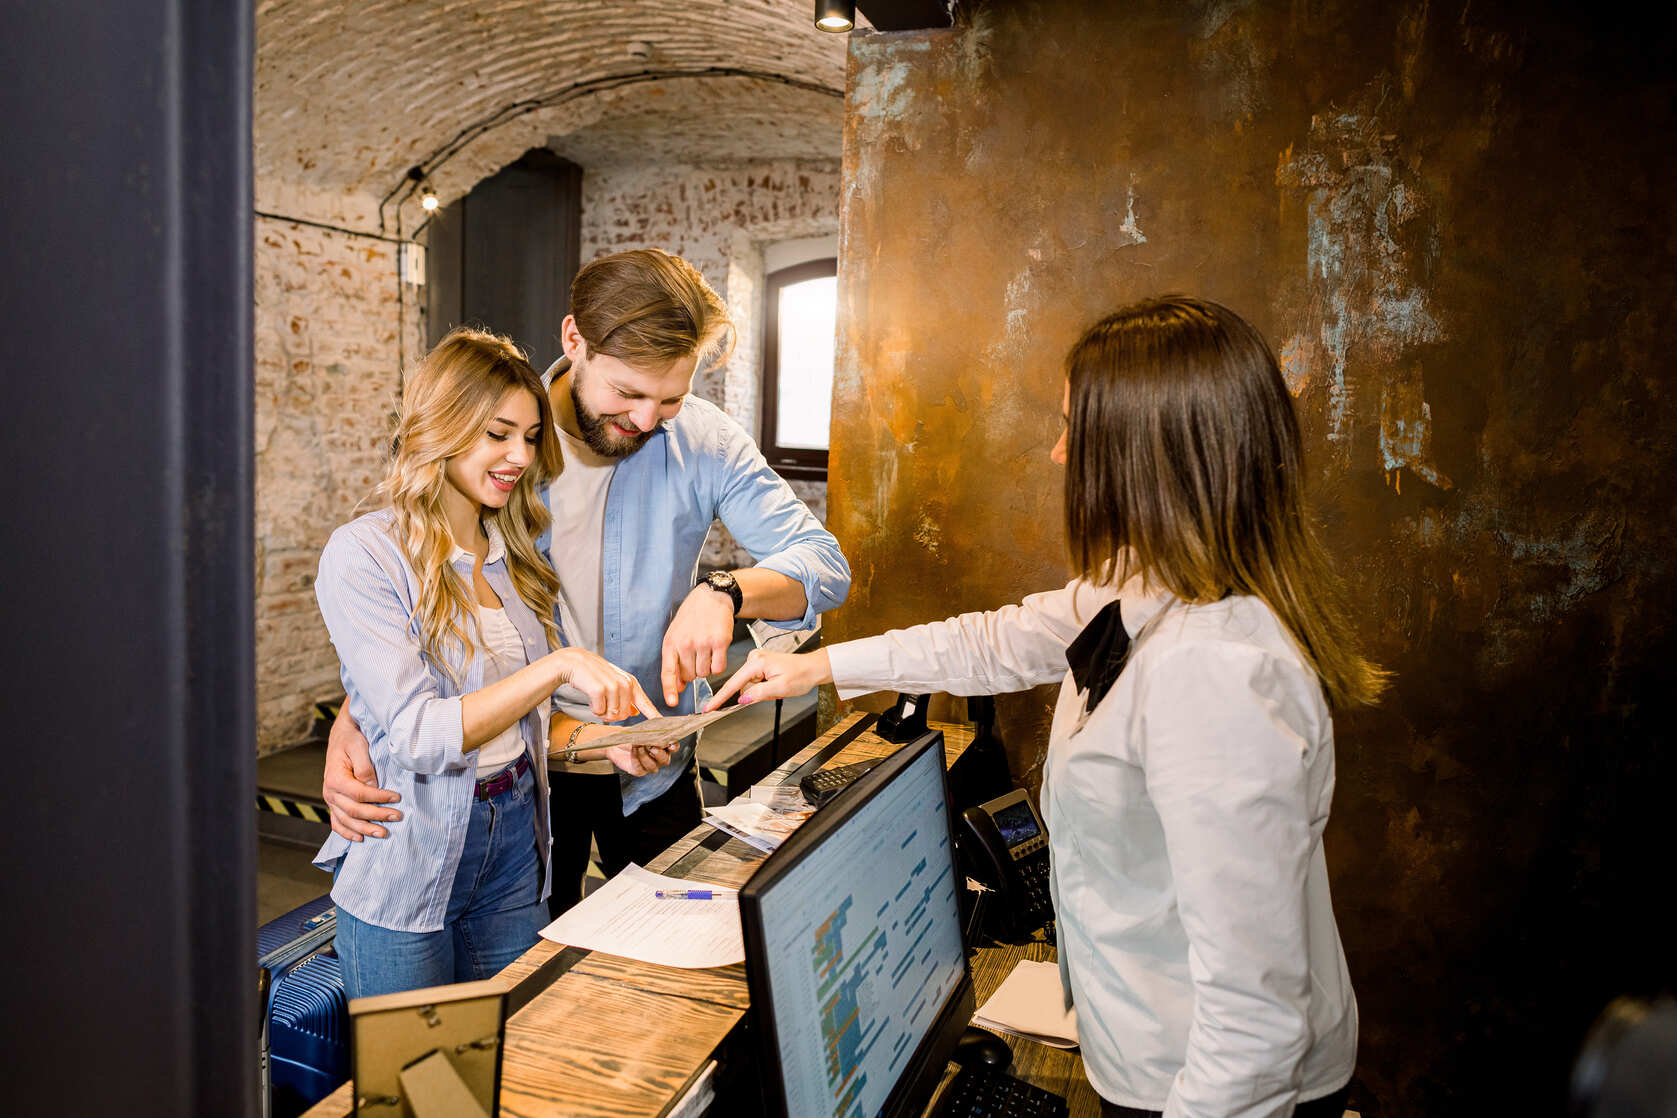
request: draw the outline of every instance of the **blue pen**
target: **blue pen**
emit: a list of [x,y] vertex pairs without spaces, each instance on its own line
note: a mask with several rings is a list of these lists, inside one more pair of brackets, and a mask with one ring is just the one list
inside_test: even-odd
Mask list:
[[656,890],[655,898],[662,899],[710,900],[716,897],[735,895],[733,890]]

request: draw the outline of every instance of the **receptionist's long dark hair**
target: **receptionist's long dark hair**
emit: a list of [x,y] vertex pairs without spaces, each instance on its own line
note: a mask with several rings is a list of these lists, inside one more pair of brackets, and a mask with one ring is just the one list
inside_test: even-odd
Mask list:
[[1066,358],[1070,395],[1067,443],[1066,534],[1074,568],[1085,578],[1106,582],[1144,573],[1151,584],[1190,604],[1214,602],[1232,593],[1259,597],[1277,614],[1320,679],[1330,706],[1339,709],[1375,702],[1389,676],[1358,652],[1338,579],[1304,511],[1301,438],[1293,404],[1269,346],[1252,326],[1223,305],[1189,297],[1165,295],[1126,307],[1093,324]]

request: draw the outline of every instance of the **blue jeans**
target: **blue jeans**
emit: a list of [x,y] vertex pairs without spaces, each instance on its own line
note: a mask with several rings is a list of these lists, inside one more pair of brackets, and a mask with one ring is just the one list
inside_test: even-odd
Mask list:
[[442,929],[434,932],[395,931],[362,921],[338,908],[336,941],[347,998],[356,998],[492,977],[537,942],[541,928],[548,922],[546,906],[541,900],[541,870],[536,845],[534,772],[528,770],[513,787],[487,800],[474,802]]

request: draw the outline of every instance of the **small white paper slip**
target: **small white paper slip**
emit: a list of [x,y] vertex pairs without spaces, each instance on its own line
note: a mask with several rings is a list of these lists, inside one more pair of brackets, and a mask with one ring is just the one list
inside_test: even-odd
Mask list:
[[773,853],[779,842],[762,836],[757,836],[734,826],[719,816],[707,813],[701,821],[764,853]]
[[974,1024],[1060,1048],[1076,1048],[1078,1043],[1075,1009],[1064,1009],[1062,988],[1057,963],[1022,960],[972,1017]]
[[765,805],[737,798],[729,804],[705,809],[704,821],[767,852],[772,852],[794,831],[813,814],[813,809],[806,809],[800,812],[776,812]]
[[744,797],[736,797],[734,802],[738,802],[742,799],[752,803],[761,804],[776,812],[784,813],[797,812],[808,813],[814,810],[813,806],[806,800],[797,784],[776,784],[758,783],[752,785]]
[[542,937],[564,944],[673,967],[704,968],[743,962],[744,954],[737,899],[732,893],[711,900],[659,899],[655,891],[719,889],[712,884],[663,876],[632,864],[543,930]]

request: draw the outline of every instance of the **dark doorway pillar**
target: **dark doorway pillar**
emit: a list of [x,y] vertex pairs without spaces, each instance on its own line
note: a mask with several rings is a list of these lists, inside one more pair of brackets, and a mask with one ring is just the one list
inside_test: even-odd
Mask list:
[[6,865],[0,881],[7,1070],[0,1108],[14,1114],[240,1115],[254,1113],[256,1038],[253,811],[251,113],[252,5],[159,0],[58,0],[9,6],[0,51],[5,113],[0,115],[0,186],[6,250],[0,288],[6,321],[3,468],[7,497],[3,554]]
[[560,326],[569,309],[569,286],[579,267],[581,168],[544,149],[535,149],[478,185],[466,196],[437,213],[428,227],[427,285],[427,343],[433,344],[455,325],[478,324],[512,337],[528,352],[538,372],[561,355]]

